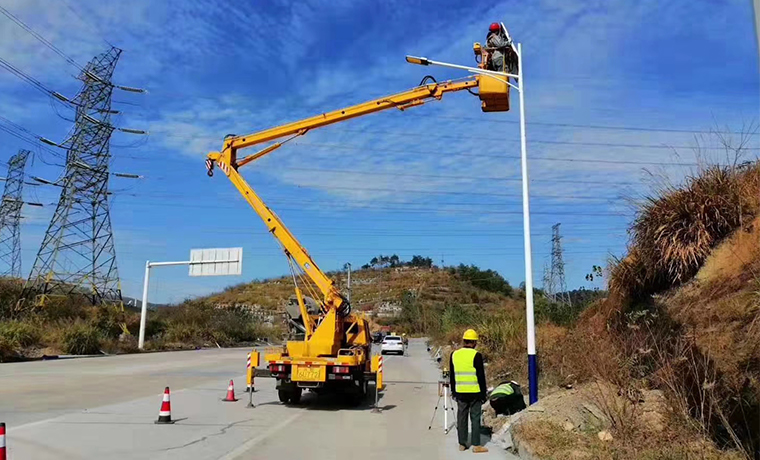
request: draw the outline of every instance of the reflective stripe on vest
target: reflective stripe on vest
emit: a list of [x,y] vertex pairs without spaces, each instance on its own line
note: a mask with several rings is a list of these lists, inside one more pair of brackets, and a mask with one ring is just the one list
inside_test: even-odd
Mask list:
[[480,389],[474,364],[474,359],[477,352],[474,348],[461,348],[452,353],[452,362],[454,369],[455,391],[458,393],[479,393]]
[[506,396],[514,394],[514,390],[511,384],[507,383],[500,385],[493,390],[490,397]]

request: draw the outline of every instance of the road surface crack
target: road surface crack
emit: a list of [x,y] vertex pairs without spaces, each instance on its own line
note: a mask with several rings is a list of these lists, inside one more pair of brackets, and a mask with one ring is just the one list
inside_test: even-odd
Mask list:
[[217,436],[221,435],[226,434],[226,431],[233,427],[242,423],[248,422],[253,420],[253,418],[249,418],[231,423],[221,428],[218,432],[208,435],[202,437],[194,440],[182,445],[162,449],[163,451],[167,451],[181,449],[185,448],[198,443],[202,442],[211,437]]

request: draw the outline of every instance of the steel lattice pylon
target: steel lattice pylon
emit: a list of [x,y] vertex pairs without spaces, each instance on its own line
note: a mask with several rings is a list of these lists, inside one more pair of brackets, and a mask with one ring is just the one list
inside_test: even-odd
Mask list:
[[74,100],[76,107],[76,119],[73,131],[64,145],[68,148],[63,188],[58,204],[37,256],[25,288],[25,299],[34,299],[36,305],[43,305],[49,296],[83,294],[95,305],[105,303],[121,303],[122,297],[118,274],[108,201],[108,185],[110,156],[109,141],[114,128],[110,123],[112,83],[111,78],[122,50],[112,48],[88,63],[79,77],[85,84]]
[[571,301],[565,279],[563,252],[561,244],[560,227],[560,222],[552,226],[552,241],[551,264],[548,277],[549,277],[551,290],[550,295],[551,300],[567,305],[571,305]]
[[21,150],[8,161],[8,173],[6,178],[4,191],[0,205],[0,276],[20,278],[21,274],[20,239],[20,229],[21,209],[23,205],[22,191],[24,180],[24,171],[27,159],[30,153],[28,150]]

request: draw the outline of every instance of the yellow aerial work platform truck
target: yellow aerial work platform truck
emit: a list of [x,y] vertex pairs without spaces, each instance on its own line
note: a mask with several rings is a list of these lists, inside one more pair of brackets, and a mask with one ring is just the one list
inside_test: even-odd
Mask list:
[[[283,146],[287,142],[312,130],[392,108],[403,110],[434,100],[440,100],[446,93],[477,89],[483,112],[509,110],[509,91],[506,73],[503,79],[489,75],[477,75],[454,81],[425,83],[430,77],[425,78],[421,85],[406,91],[246,135],[230,135],[225,138],[221,151],[209,153],[206,160],[208,175],[212,177],[215,166],[222,171],[259,216],[280,245],[289,262],[295,286],[295,294],[304,331],[303,340],[290,340],[282,347],[265,353],[264,359],[268,366],[267,375],[276,378],[279,398],[282,402],[299,403],[303,388],[319,393],[331,391],[340,392],[358,402],[366,396],[369,381],[377,381],[377,360],[371,360],[371,341],[368,322],[361,314],[352,312],[350,304],[279,218],[262,200],[240,174],[239,169]],[[319,303],[316,312],[307,308],[302,287]],[[240,150],[271,143],[258,152],[242,157],[237,156]],[[475,49],[477,54],[480,48],[476,43]]]

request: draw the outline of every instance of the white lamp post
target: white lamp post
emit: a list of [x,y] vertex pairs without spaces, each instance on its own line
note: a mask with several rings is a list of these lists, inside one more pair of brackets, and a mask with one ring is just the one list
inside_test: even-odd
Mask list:
[[518,74],[512,74],[486,70],[479,68],[434,61],[421,57],[406,56],[407,62],[420,65],[433,65],[464,70],[471,73],[504,79],[504,76],[514,78],[518,84],[506,83],[519,92],[521,159],[523,211],[526,305],[528,366],[529,374],[529,401],[531,405],[538,401],[538,389],[535,332],[532,260],[529,194],[529,187],[524,100],[524,82],[521,44],[518,43],[516,51],[518,58]]

